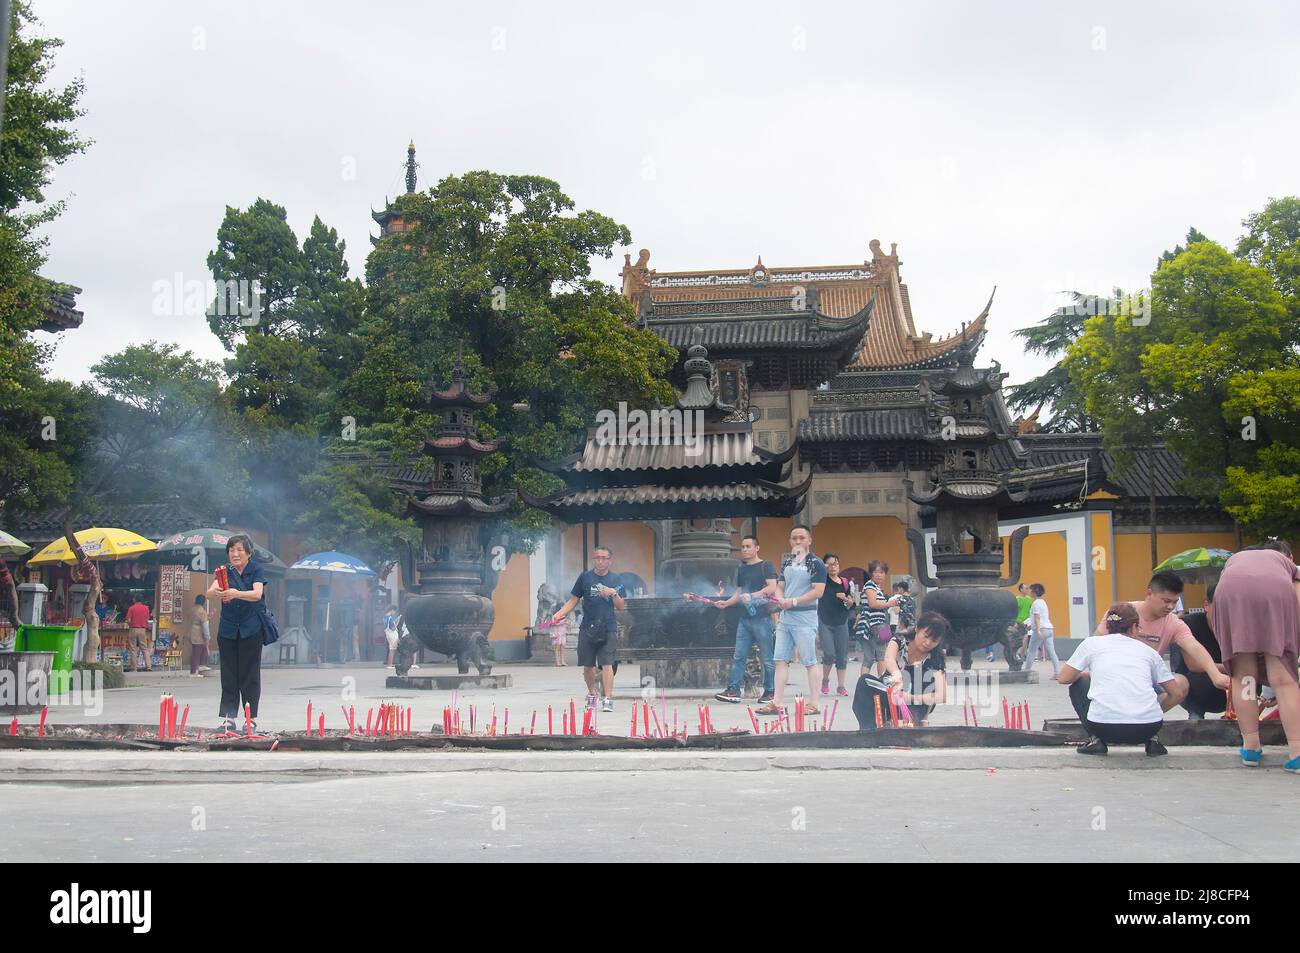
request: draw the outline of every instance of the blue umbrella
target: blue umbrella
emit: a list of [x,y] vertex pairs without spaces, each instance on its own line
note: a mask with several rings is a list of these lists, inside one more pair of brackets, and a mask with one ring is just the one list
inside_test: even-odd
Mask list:
[[328,551],[312,554],[304,557],[293,564],[290,569],[299,570],[333,572],[365,576],[377,576],[376,573],[355,557],[335,551]]

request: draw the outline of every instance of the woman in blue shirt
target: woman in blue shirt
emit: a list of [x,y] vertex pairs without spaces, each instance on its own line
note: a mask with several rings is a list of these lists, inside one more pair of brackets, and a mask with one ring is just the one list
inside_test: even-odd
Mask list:
[[219,598],[222,604],[218,634],[221,683],[222,692],[219,713],[223,720],[222,730],[238,732],[239,718],[245,704],[249,706],[255,733],[260,695],[260,665],[263,642],[262,606],[267,578],[261,564],[251,560],[254,545],[248,535],[238,534],[231,537],[227,544],[228,565],[226,569],[228,588],[219,589],[215,579],[206,592],[209,598]]

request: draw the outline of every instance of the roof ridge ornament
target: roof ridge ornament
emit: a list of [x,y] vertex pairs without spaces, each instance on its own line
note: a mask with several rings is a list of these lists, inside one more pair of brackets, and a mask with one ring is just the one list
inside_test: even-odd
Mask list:
[[760,254],[754,267],[750,269],[749,274],[750,283],[755,287],[764,287],[769,284],[771,280],[771,276],[770,272],[763,263]]

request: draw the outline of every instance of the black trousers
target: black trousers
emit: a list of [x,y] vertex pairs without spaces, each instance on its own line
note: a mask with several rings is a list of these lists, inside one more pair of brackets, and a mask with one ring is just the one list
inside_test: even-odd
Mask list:
[[1124,723],[1099,723],[1088,721],[1085,726],[1090,736],[1098,738],[1109,744],[1141,744],[1156,736],[1163,726],[1163,721],[1144,724]]
[[221,718],[230,718],[241,721],[245,702],[250,708],[252,718],[257,718],[260,695],[260,667],[263,644],[260,635],[242,639],[219,638],[221,686],[222,690],[219,713]]
[[1202,672],[1193,672],[1188,671],[1180,673],[1187,678],[1189,686],[1188,696],[1181,704],[1185,709],[1202,713],[1219,713],[1226,710],[1227,702],[1227,693],[1223,690],[1215,687],[1208,675]]

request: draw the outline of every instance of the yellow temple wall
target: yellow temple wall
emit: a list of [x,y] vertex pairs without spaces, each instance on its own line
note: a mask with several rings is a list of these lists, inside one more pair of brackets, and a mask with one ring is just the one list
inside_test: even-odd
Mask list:
[[526,554],[514,553],[498,578],[497,586],[493,593],[494,619],[493,626],[488,636],[490,640],[521,639],[525,637],[524,628],[532,623],[529,613],[531,584],[529,558]]
[[[1151,573],[1150,534],[1144,530],[1137,532],[1115,532],[1116,554],[1115,559],[1118,599],[1131,601],[1144,598]],[[1159,560],[1162,561],[1184,550],[1203,546],[1235,550],[1235,535],[1229,531],[1216,532],[1158,532],[1157,545]],[[1204,606],[1205,586],[1188,584],[1183,592],[1184,608],[1195,608]]]
[[[600,525],[600,544],[610,548],[613,555],[612,570],[619,573],[635,573],[645,580],[649,594],[654,592],[654,533],[644,522],[636,521],[605,522]],[[595,548],[594,532],[589,530],[588,537],[591,548]],[[581,544],[580,532],[577,545]]]
[[[1044,600],[1057,635],[1079,637],[1079,633],[1070,631],[1069,563],[1066,531],[1032,532],[1023,543],[1020,582],[1027,584],[1041,583],[1045,590]],[[1009,536],[1003,536],[1004,559],[1001,572],[1004,577],[1009,573],[1010,543]],[[1007,587],[1013,594],[1018,594],[1018,585]]]

